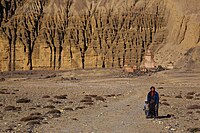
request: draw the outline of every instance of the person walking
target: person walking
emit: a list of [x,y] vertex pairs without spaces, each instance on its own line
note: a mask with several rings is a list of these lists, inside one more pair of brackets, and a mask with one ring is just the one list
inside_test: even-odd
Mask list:
[[154,118],[158,117],[158,113],[159,103],[159,95],[157,91],[156,93],[156,90],[154,86],[152,86],[151,88],[150,86],[150,91],[147,96],[147,101],[149,108],[149,112],[147,117],[149,118],[150,116],[150,118],[154,117]]

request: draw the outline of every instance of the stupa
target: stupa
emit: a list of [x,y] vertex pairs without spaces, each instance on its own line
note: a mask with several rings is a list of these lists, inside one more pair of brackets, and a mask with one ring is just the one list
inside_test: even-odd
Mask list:
[[152,69],[157,68],[157,64],[154,59],[154,55],[152,54],[150,50],[148,50],[146,54],[144,56],[142,63],[140,67],[142,69]]

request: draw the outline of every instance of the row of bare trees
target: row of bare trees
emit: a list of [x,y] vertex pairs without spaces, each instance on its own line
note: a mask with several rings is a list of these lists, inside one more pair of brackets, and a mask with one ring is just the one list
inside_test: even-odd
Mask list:
[[[47,1],[39,0],[9,0],[11,1],[3,0],[1,2],[0,19],[0,23],[3,35],[5,36],[9,44],[8,57],[8,65],[9,71],[16,69],[16,43],[18,39],[23,44],[24,50],[27,54],[27,64],[31,71],[33,68],[32,57],[37,40],[42,38],[49,47],[50,54],[50,58],[48,66],[52,67],[54,69],[59,69],[62,67],[63,49],[65,45],[70,46],[68,51],[71,59],[73,59],[73,54],[72,47],[75,47],[77,52],[80,54],[82,67],[84,70],[86,59],[86,54],[91,47],[92,49],[101,60],[101,68],[110,67],[121,67],[128,63],[139,65],[142,61],[144,53],[152,42],[154,36],[159,29],[163,27],[164,15],[158,4],[156,9],[149,12],[146,6],[147,2],[142,8],[136,8],[135,3],[131,5],[124,5],[120,10],[106,4],[104,8],[99,8],[99,3],[89,3],[85,10],[78,11],[76,15],[72,9],[73,5],[73,0],[51,0]],[[97,67],[98,60],[96,60],[96,65],[92,67]]]

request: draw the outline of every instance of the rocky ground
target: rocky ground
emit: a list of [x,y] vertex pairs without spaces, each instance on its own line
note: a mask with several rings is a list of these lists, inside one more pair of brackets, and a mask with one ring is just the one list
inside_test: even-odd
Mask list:
[[[118,133],[148,133],[154,133],[158,132],[162,133],[175,132],[200,132],[200,71],[181,71],[179,70],[165,71],[154,74],[149,74],[141,76],[137,76],[124,73],[120,70],[116,69],[94,69],[90,70],[51,71],[43,71],[5,72],[0,74],[0,132],[12,132],[20,133],[24,132],[53,133],[109,133],[113,132]],[[160,100],[159,119],[146,119],[143,110],[143,104],[150,87],[153,85],[156,87],[160,95]]]

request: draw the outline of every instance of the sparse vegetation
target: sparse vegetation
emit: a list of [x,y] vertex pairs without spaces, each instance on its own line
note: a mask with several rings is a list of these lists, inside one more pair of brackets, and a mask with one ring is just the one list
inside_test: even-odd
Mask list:
[[200,105],[190,105],[186,108],[189,109],[200,109]]
[[15,102],[18,103],[29,103],[31,100],[27,98],[22,98],[20,99],[19,99]]
[[178,95],[174,98],[182,98],[182,96],[180,95]]

